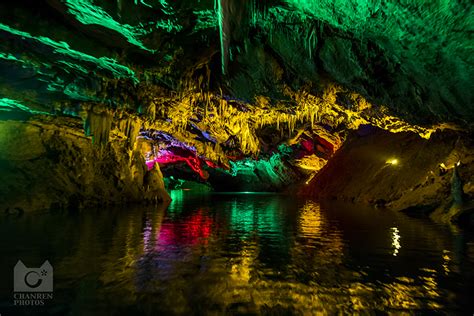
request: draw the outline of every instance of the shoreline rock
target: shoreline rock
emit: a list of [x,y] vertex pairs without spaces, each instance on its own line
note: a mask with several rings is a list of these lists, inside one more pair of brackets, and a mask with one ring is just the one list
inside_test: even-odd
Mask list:
[[62,208],[78,209],[90,206],[141,202],[150,203],[169,201],[170,197],[165,189],[163,178],[158,165],[149,171],[144,158],[137,149],[129,149],[126,139],[113,138],[109,143],[101,146],[93,145],[90,138],[83,136],[80,122],[70,119],[61,118],[60,121],[50,117],[37,117],[27,121],[0,121],[0,172],[2,176],[0,183],[0,210],[19,208],[25,212],[39,209]]

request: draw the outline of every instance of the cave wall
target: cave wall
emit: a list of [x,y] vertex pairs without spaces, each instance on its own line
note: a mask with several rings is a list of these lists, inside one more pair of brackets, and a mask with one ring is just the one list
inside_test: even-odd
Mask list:
[[25,121],[0,121],[0,211],[25,211],[67,207],[73,209],[95,205],[115,204],[131,202],[156,202],[169,200],[169,196],[164,188],[163,176],[157,164],[149,171],[139,150],[128,149],[126,140],[115,139],[104,145],[92,144],[91,138],[84,136],[81,125],[77,121],[63,118],[59,120],[51,117],[38,117]]
[[372,128],[365,128],[351,135],[346,142],[316,177],[307,185],[300,190],[300,195],[370,204],[380,207],[386,207],[399,211],[404,211],[416,213],[429,213],[434,211],[447,212],[453,206],[452,191],[452,179],[455,165],[460,162],[458,170],[462,183],[463,193],[465,201],[472,200],[474,196],[474,158],[472,154],[472,138],[456,132],[438,132],[433,134],[430,139],[423,139],[412,133],[399,133],[395,134]]
[[[0,202],[10,207],[45,208],[55,205],[72,205],[160,199],[163,194],[162,177],[157,167],[149,174],[140,155],[131,148],[138,135],[153,143],[152,150],[142,151],[149,162],[183,162],[204,181],[209,173],[216,186],[233,190],[278,190],[303,178],[308,180],[320,169],[321,160],[310,152],[296,160],[297,171],[268,159],[280,144],[298,144],[329,134],[336,138],[363,125],[373,125],[397,134],[378,132],[363,138],[353,138],[320,175],[303,190],[307,194],[386,205],[399,209],[449,196],[449,172],[432,181],[431,175],[443,159],[460,149],[463,163],[468,163],[469,146],[452,131],[425,141],[406,131],[414,131],[427,139],[437,127],[473,130],[472,31],[472,5],[464,0],[438,2],[376,1],[233,0],[219,1],[132,1],[19,0],[0,2],[0,115],[19,122],[2,122]],[[393,167],[372,153],[401,156],[399,165]],[[59,116],[32,120],[25,123],[20,121],[38,113]],[[111,136],[113,128],[119,129],[128,140]],[[26,192],[32,192],[27,202],[19,198]],[[94,147],[84,133],[97,141]],[[206,166],[223,169],[206,171]],[[84,130],[78,119],[84,120]]]
[[0,2],[0,69],[5,75],[0,77],[0,94],[37,110],[73,113],[78,102],[101,101],[109,106],[136,110],[147,100],[139,100],[144,90],[151,94],[159,88],[177,93],[201,91],[228,95],[252,103],[255,97],[266,96],[275,104],[279,101],[292,101],[284,91],[290,88],[294,91],[305,89],[314,94],[324,89],[329,81],[361,95],[378,106],[386,106],[391,113],[412,123],[428,125],[447,121],[466,126],[473,126],[473,83],[471,79],[474,72],[472,52],[472,4],[465,0],[431,2],[395,1],[307,1],[303,0],[227,1],[140,1],[124,0],[116,1],[52,0],[44,1],[20,0]]

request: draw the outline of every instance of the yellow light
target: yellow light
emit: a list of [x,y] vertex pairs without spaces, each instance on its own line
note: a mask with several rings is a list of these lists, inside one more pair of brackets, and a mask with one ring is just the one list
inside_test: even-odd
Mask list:
[[392,159],[387,160],[387,162],[385,163],[393,165],[398,165],[399,162],[398,159],[394,158]]
[[401,237],[399,233],[400,233],[397,227],[392,227],[390,229],[392,233],[392,240],[393,256],[397,256],[398,253],[400,248],[401,248],[400,239]]
[[450,271],[449,265],[450,265],[451,258],[450,257],[450,251],[448,250],[443,250],[443,266],[445,274],[448,275]]
[[313,172],[315,173],[312,173],[310,177],[309,177],[305,183],[307,186],[311,181],[315,176],[316,176],[317,172]]

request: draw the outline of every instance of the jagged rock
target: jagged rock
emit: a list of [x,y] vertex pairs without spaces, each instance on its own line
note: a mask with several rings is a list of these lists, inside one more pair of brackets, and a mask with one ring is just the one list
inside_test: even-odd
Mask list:
[[220,191],[247,191],[254,192],[258,191],[277,192],[285,190],[289,186],[300,181],[303,175],[293,166],[289,163],[285,157],[278,153],[273,155],[269,158],[257,160],[240,161],[232,164],[231,172],[220,169],[209,169],[210,175],[208,181],[215,190]]
[[155,163],[152,169],[147,172],[144,179],[144,184],[146,192],[145,195],[147,198],[147,200],[160,199],[164,202],[168,202],[171,201],[171,198],[166,190],[162,172],[161,171],[159,165]]
[[26,211],[44,209],[54,206],[75,208],[101,204],[116,204],[120,203],[169,200],[169,196],[164,190],[163,180],[158,165],[148,172],[143,156],[137,151],[130,152],[125,140],[113,140],[103,147],[91,144],[91,139],[83,136],[81,128],[77,121],[61,119],[37,118],[26,122],[12,121],[0,121],[0,168],[2,179],[0,186],[0,209],[20,208]]
[[325,70],[329,73],[339,82],[346,84],[351,84],[354,80],[363,79],[365,75],[352,49],[352,44],[351,40],[334,37],[326,39],[320,53],[320,57],[323,63]]
[[[452,161],[459,153],[465,165],[459,170],[464,192],[470,198],[474,192],[469,157],[473,144],[459,147],[454,134],[469,140],[469,135],[451,130],[473,130],[474,116],[470,5],[467,1],[418,2],[408,1],[329,1],[284,0],[280,1],[105,1],[45,1],[18,0],[0,2],[0,122],[4,132],[0,135],[2,179],[0,201],[25,209],[46,208],[52,203],[75,206],[97,203],[104,199],[111,203],[155,198],[164,194],[156,165],[148,172],[143,160],[187,163],[186,168],[213,182],[235,185],[234,190],[277,190],[301,180],[300,171],[309,180],[331,158],[330,164],[307,187],[308,195],[335,196],[396,209],[453,209],[449,203],[440,204],[440,196],[450,201],[449,183]],[[267,161],[280,144],[304,145],[310,148],[302,155],[279,161]],[[347,133],[367,124],[398,134],[379,132],[366,138],[352,139],[331,159]],[[234,176],[230,164],[249,161],[244,177]],[[61,117],[21,122],[39,113]],[[400,165],[387,164],[385,155],[400,155]],[[147,149],[140,148],[136,141],[139,135],[151,143]],[[81,131],[79,118],[83,118],[85,134],[93,136],[94,147]],[[452,131],[432,134],[440,126]],[[26,198],[20,194],[29,191],[34,195]],[[408,132],[416,133],[430,140],[423,140]],[[295,163],[305,170],[292,170]],[[206,165],[219,171],[202,170]],[[438,174],[440,162],[446,164]],[[17,119],[16,123],[1,119]],[[173,157],[160,160],[166,154]]]
[[[394,210],[422,214],[433,213],[435,218],[437,212],[447,213],[453,204],[451,189],[454,167],[458,160],[462,162],[462,168],[458,168],[459,178],[466,182],[473,182],[474,161],[471,154],[472,142],[468,137],[460,138],[461,134],[441,132],[433,134],[430,140],[423,139],[412,133],[391,134],[383,131],[377,130],[364,135],[351,135],[348,140],[321,171],[308,185],[301,189],[300,194],[308,196],[333,199],[372,204],[378,207],[386,207]],[[471,192],[464,192],[470,201],[474,197]],[[440,169],[441,163],[449,169]]]

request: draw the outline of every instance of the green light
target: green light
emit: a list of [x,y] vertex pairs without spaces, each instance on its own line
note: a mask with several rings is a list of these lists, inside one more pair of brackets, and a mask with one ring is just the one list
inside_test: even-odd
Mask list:
[[254,160],[249,158],[242,160],[234,162],[230,160],[231,169],[229,173],[233,176],[242,175],[247,175],[251,176],[254,175],[254,170],[258,169],[259,170],[265,172],[270,178],[272,182],[277,183],[281,180],[281,175],[275,169],[279,170],[283,163],[282,157],[288,149],[284,144],[282,148],[283,154],[278,152],[273,154],[270,158],[266,159]]
[[6,108],[9,110],[15,110],[15,109],[29,112],[30,110],[29,108],[21,104],[17,101],[10,99],[6,98],[2,98],[1,100],[0,98],[0,107]]
[[170,33],[174,33],[182,31],[183,27],[182,25],[176,24],[172,20],[168,19],[164,20],[160,20],[155,23],[155,27],[161,29],[165,30]]
[[87,75],[90,72],[84,67],[83,67],[80,65],[68,62],[63,60],[60,60],[56,62],[65,66],[67,67],[62,69],[64,69],[68,72],[70,72],[71,71],[67,71],[68,67],[70,70],[74,70],[76,72],[82,73]]
[[[117,63],[116,60],[106,57],[97,58],[87,54],[71,49],[67,43],[63,42],[58,42],[46,37],[41,36],[37,37],[33,36],[29,33],[14,29],[4,24],[0,23],[0,30],[4,31],[16,36],[37,42],[50,47],[56,54],[79,61],[87,63],[92,63],[100,69],[110,72],[114,77],[130,79],[136,83],[140,81],[135,77],[135,73],[127,67]],[[82,67],[80,66],[72,66],[68,61],[66,64],[62,58],[58,60],[65,66],[74,71],[76,71]],[[80,70],[82,73],[83,69]]]
[[172,217],[175,216],[179,215],[183,210],[184,198],[184,191],[179,189],[177,190],[169,190],[169,193],[172,200],[171,201],[167,209],[167,214]]
[[[101,100],[93,95],[94,91],[88,91],[82,88],[74,84],[69,84],[64,86],[63,82],[53,82],[48,85],[47,90],[52,92],[56,92],[63,93],[72,99],[76,100],[85,101],[93,101],[97,102]],[[87,91],[91,94],[87,96]]]
[[172,8],[170,8],[170,6],[167,2],[166,0],[159,0],[160,3],[162,7],[162,9],[164,13],[169,15],[172,14]]
[[236,193],[247,194],[263,195],[268,194],[276,194],[273,192],[268,192],[252,191],[244,191],[242,192],[238,192]]
[[196,25],[195,26],[193,30],[195,32],[206,29],[215,28],[219,27],[219,22],[218,15],[215,11],[211,10],[202,10],[200,11],[193,11],[193,12],[197,17]]
[[[99,6],[95,5],[88,1],[80,0],[66,0],[66,4],[68,7],[68,12],[74,15],[79,22],[86,25],[100,25],[106,28],[117,32],[126,38],[129,43],[147,51],[154,53],[157,50],[150,49],[145,46],[141,40],[141,38],[149,34],[153,31],[151,27],[164,30],[168,32],[180,32],[184,27],[169,19],[163,20],[159,20],[155,22],[150,22],[144,25],[132,26],[128,24],[122,24],[115,20],[105,11]],[[161,4],[165,10],[169,7],[165,0],[160,0]],[[140,0],[140,4],[152,8],[152,6]],[[138,0],[135,0],[135,5],[138,5]],[[165,13],[170,14],[166,10]]]
[[263,232],[267,233],[272,232],[276,236],[282,238],[283,232],[283,228],[281,220],[281,213],[279,201],[278,199],[271,199],[269,203],[262,204],[253,198],[249,199],[245,198],[236,198],[231,205],[229,222],[231,230],[239,231],[239,236],[243,238],[247,238],[254,232],[258,233]]
[[[77,20],[83,24],[88,25],[100,25],[106,28],[117,32],[127,38],[128,42],[144,50],[152,52],[154,51],[145,47],[138,37],[148,34],[140,27],[134,27],[127,24],[121,24],[113,19],[111,16],[100,7],[95,5],[88,1],[78,0],[66,0],[65,3],[68,8],[68,13],[74,15]],[[135,0],[135,4],[137,4],[137,0]],[[142,4],[146,4],[141,1]]]
[[13,55],[5,53],[1,53],[0,51],[0,59],[9,60],[11,61],[22,62],[22,61],[18,59]]
[[219,25],[220,42],[221,50],[221,60],[222,74],[224,75],[226,74],[226,70],[225,43],[225,36],[223,28],[225,27],[223,26],[224,20],[224,16],[223,9],[221,1],[225,1],[223,0],[216,0],[217,2],[217,13]]
[[230,228],[237,231],[244,232],[241,236],[245,238],[253,231],[255,230],[255,215],[254,217],[255,209],[251,203],[246,204],[242,203],[238,203],[235,199],[232,204],[230,216]]
[[[148,7],[153,8],[152,6],[146,3],[142,0],[140,0],[140,3]],[[136,2],[139,0],[133,0],[135,1],[135,5],[139,4]]]
[[9,111],[18,110],[32,113],[33,114],[42,114],[46,115],[50,114],[46,112],[32,110],[28,107],[18,102],[18,101],[7,98],[1,98],[0,101],[0,108],[5,108],[3,109]]

